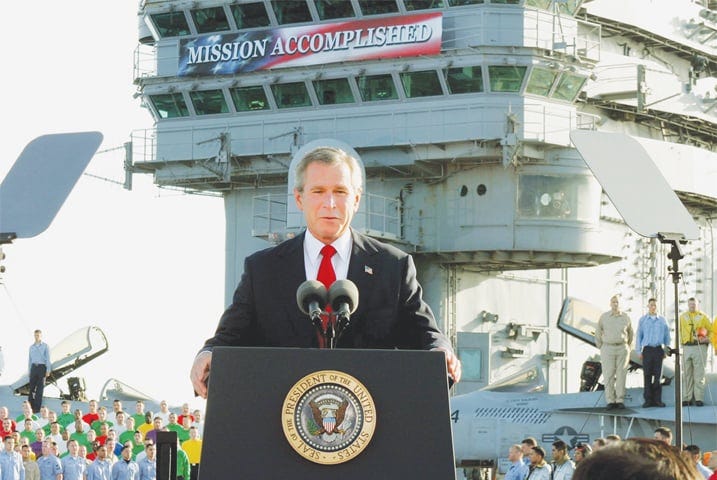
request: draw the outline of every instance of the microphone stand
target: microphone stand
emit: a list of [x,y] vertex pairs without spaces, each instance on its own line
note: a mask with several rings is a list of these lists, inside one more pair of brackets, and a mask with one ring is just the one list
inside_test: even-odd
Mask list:
[[669,274],[672,278],[674,289],[675,346],[671,351],[675,356],[675,375],[674,379],[675,413],[675,435],[676,445],[681,449],[683,432],[682,409],[682,386],[681,371],[682,367],[681,360],[681,348],[679,314],[679,295],[678,286],[682,273],[679,269],[679,260],[685,257],[680,246],[682,242],[681,236],[676,236],[668,234],[658,234],[658,238],[660,242],[671,246],[670,252],[668,253],[667,258],[672,261],[672,265],[668,268]]

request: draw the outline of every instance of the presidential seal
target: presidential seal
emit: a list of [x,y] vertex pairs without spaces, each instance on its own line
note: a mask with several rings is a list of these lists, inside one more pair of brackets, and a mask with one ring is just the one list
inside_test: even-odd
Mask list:
[[325,370],[312,373],[302,378],[291,388],[284,401],[282,412],[282,427],[288,442],[299,455],[315,463],[330,465],[342,463],[353,459],[365,449],[373,436],[376,420],[375,404],[368,390],[355,378],[345,373],[332,370]]

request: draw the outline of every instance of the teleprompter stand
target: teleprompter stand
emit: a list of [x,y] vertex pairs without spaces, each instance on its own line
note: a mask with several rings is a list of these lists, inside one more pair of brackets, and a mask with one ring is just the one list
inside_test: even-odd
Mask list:
[[[455,473],[445,360],[443,352],[420,351],[218,347],[213,352],[199,480],[226,480],[266,478],[309,479],[316,480],[329,479],[422,478],[454,480]],[[285,436],[282,424],[284,402],[299,380],[312,373],[327,370],[342,372],[357,379],[371,395],[375,406],[375,428],[372,439],[359,453],[343,463],[333,464],[314,463],[297,453]]]

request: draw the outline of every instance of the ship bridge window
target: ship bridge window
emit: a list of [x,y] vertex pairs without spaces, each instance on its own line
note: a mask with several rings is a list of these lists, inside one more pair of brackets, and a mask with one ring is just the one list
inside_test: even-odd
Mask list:
[[527,68],[526,66],[488,66],[491,92],[516,92],[520,91]]
[[586,77],[570,73],[563,73],[553,94],[552,97],[563,100],[573,101],[582,88],[586,80]]
[[450,94],[456,94],[476,92],[483,92],[483,87],[482,70],[480,66],[467,66],[465,67],[451,68],[447,70],[445,74]]
[[403,85],[406,97],[411,98],[442,95],[443,93],[438,76],[436,71],[424,71],[420,72],[407,72],[399,74]]
[[320,20],[327,20],[352,17],[356,15],[355,14],[352,6],[350,0],[316,0],[315,4]]
[[270,85],[277,104],[278,108],[291,108],[308,106],[312,106],[306,85],[302,82],[295,82],[291,83]]
[[312,20],[306,0],[272,0],[271,4],[278,22],[280,24],[287,24],[307,22],[311,22]]
[[249,86],[247,87],[239,87],[230,89],[230,94],[235,107],[238,112],[264,110],[269,109],[269,104],[266,95],[262,86]]
[[445,6],[443,0],[403,0],[407,11],[439,8],[443,8]]
[[568,176],[560,176],[525,174],[520,174],[518,185],[518,217],[526,219],[558,219],[597,222],[599,214],[601,191],[599,185],[592,177],[580,175]]
[[359,0],[359,4],[364,15],[376,15],[381,14],[394,13],[398,12],[398,7],[395,0],[383,0],[379,1],[373,0]]
[[230,26],[225,12],[222,7],[214,7],[210,8],[204,8],[190,11],[196,26],[197,30],[199,34],[210,33],[229,30]]
[[550,6],[552,4],[553,0],[526,0],[525,2],[525,6],[535,7],[540,9],[544,9],[547,10]]
[[537,95],[548,96],[559,72],[543,68],[533,67],[526,88],[526,93]]
[[313,81],[313,84],[318,100],[321,105],[327,105],[353,103],[356,101],[355,100],[347,78],[340,78],[338,79],[330,79]]
[[184,36],[190,34],[189,26],[183,11],[174,11],[163,13],[150,15],[151,20],[161,38],[176,36]]
[[481,4],[485,3],[484,0],[448,0],[450,5],[453,6],[459,6],[470,5]]
[[189,92],[190,98],[197,115],[205,115],[225,113],[229,111],[227,103],[222,90],[218,88],[217,90],[195,91]]
[[377,101],[397,99],[398,98],[391,74],[381,74],[379,75],[362,76],[357,78],[358,85],[362,100],[365,101]]
[[491,0],[490,3],[497,4],[507,4],[516,5],[520,3],[520,0]]
[[238,29],[243,29],[270,26],[270,21],[263,2],[244,3],[243,4],[233,5],[229,6]]
[[160,118],[164,119],[189,116],[189,111],[185,101],[181,93],[170,93],[168,94],[151,95],[150,100]]

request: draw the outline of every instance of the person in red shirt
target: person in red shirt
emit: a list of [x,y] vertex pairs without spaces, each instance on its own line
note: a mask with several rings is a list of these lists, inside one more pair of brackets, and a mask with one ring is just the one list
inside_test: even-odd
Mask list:
[[16,430],[13,428],[11,419],[7,418],[5,418],[0,425],[0,438],[4,439],[8,436],[12,435]]
[[98,408],[98,404],[96,400],[90,400],[88,406],[89,412],[82,416],[83,421],[89,425],[93,425],[91,424],[99,419]]
[[179,413],[177,420],[177,423],[183,426],[185,425],[184,418],[187,417],[190,419],[190,424],[194,422],[195,421],[195,417],[191,414],[189,404],[185,402],[182,406],[182,410],[180,415]]

